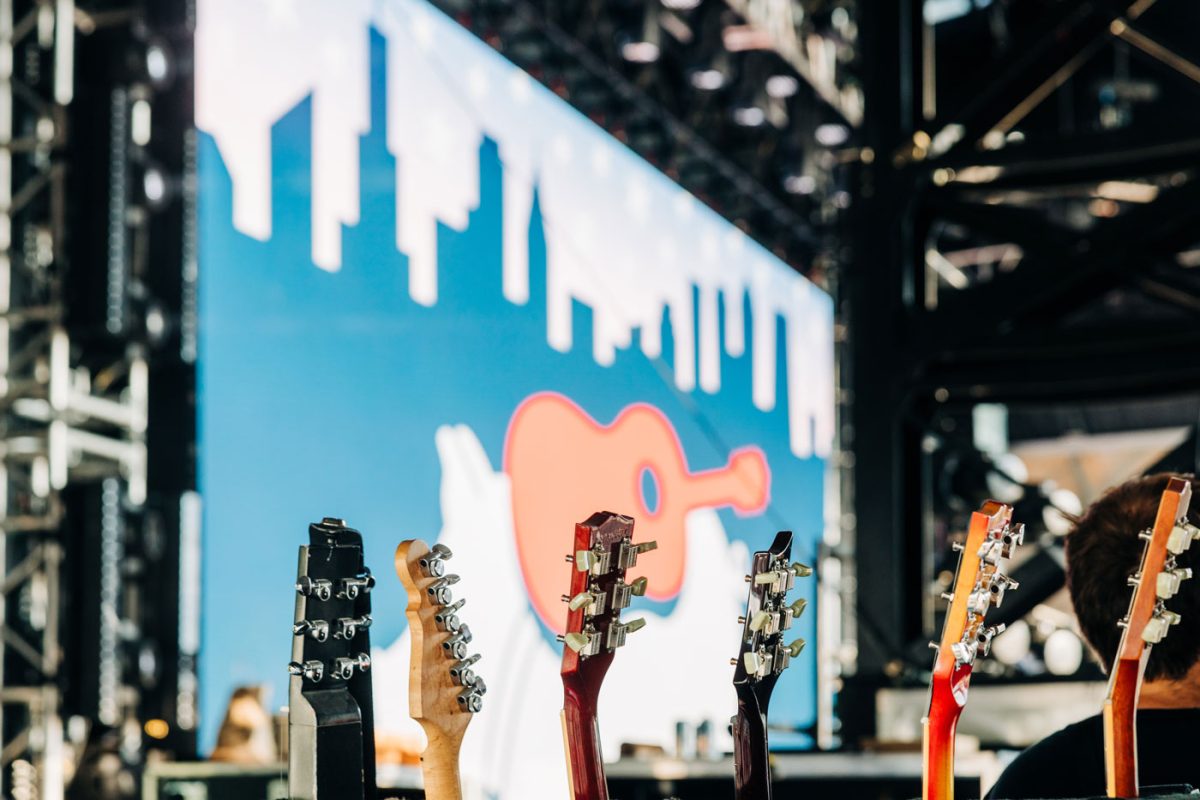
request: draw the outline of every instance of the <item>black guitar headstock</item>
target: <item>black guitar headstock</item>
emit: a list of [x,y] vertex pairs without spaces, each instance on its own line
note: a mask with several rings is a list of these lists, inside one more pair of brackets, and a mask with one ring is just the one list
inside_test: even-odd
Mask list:
[[289,792],[293,798],[374,798],[376,794],[369,627],[372,623],[370,597],[375,581],[364,563],[362,534],[346,526],[343,520],[328,517],[309,526],[309,544],[300,548],[296,582],[289,698]]
[[346,527],[344,521],[326,517],[322,522],[310,526],[310,545],[301,549],[296,585],[293,658],[288,671],[300,679],[304,690],[324,690],[342,688],[358,673],[370,668],[370,646],[367,631],[372,622],[369,596],[375,580],[363,563],[362,538],[359,532]]
[[740,693],[745,690],[754,692],[763,711],[778,678],[791,660],[799,655],[805,644],[801,638],[785,645],[784,634],[805,608],[807,601],[800,599],[788,604],[786,595],[793,586],[796,578],[811,575],[812,569],[800,563],[791,563],[792,532],[782,531],[777,534],[769,550],[754,552],[750,574],[746,576],[749,587],[745,614],[737,620],[743,626],[738,656],[730,662],[735,666],[734,683]]

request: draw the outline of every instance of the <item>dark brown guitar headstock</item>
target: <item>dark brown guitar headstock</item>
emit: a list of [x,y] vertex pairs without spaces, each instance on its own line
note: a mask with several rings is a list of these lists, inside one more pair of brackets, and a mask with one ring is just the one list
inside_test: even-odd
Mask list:
[[735,666],[734,683],[739,693],[750,692],[756,696],[760,709],[764,712],[777,680],[792,659],[799,655],[805,644],[801,638],[785,644],[785,633],[805,608],[807,601],[800,599],[788,604],[787,595],[797,577],[806,577],[813,572],[808,566],[791,562],[792,532],[783,530],[777,534],[769,550],[754,552],[751,564],[751,573],[745,577],[749,585],[745,615],[739,618],[742,634],[738,655],[730,662]]

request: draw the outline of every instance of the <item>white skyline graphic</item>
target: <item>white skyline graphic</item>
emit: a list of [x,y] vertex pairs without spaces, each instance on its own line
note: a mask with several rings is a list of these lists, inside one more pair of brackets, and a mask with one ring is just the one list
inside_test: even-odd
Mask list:
[[[834,434],[832,304],[828,296],[521,71],[422,0],[201,0],[198,5],[196,103],[197,126],[214,137],[234,183],[234,226],[262,241],[271,237],[271,126],[306,96],[313,96],[313,264],[334,272],[341,266],[341,228],[359,221],[359,136],[383,121],[369,119],[369,27],[377,28],[388,41],[387,145],[397,160],[398,197],[397,248],[409,257],[409,294],[418,304],[437,304],[437,222],[462,231],[479,200],[478,146],[485,135],[497,142],[504,169],[504,295],[513,304],[528,300],[528,227],[536,186],[547,243],[547,343],[563,353],[572,347],[571,302],[576,299],[594,309],[593,357],[598,364],[611,365],[618,349],[630,346],[637,328],[643,353],[652,358],[660,356],[662,311],[669,308],[674,336],[674,382],[681,391],[720,391],[721,348],[734,357],[745,351],[742,296],[748,292],[751,307],[753,403],[764,412],[776,407],[776,317],[785,319],[786,375],[790,446],[796,457],[829,456]],[[724,332],[719,329],[718,298],[726,297]]]

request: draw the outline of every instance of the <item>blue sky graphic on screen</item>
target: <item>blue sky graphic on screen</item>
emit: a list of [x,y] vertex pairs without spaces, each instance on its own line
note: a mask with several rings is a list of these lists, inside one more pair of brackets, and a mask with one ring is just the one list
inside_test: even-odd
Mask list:
[[[466,781],[501,799],[553,796],[565,783],[561,736],[557,597],[568,585],[572,523],[603,507],[635,516],[638,538],[657,538],[661,549],[642,561],[652,589],[639,608],[649,623],[616,658],[601,698],[601,736],[611,757],[622,740],[674,745],[676,721],[711,721],[721,748],[735,703],[730,683],[749,552],[767,545],[778,528],[797,532],[796,556],[812,562],[823,527],[825,467],[833,436],[832,306],[825,295],[450,20],[419,0],[350,3],[201,0],[197,38],[201,265],[201,476],[205,507],[202,709],[203,741],[209,747],[233,685],[268,681],[275,705],[285,703],[296,550],[310,521],[335,514],[363,531],[378,584],[374,597],[376,728],[384,740],[418,735],[407,713],[408,634],[391,554],[401,538],[419,537],[449,544],[490,695],[467,735],[462,766]],[[815,721],[815,647],[781,681],[772,706],[772,722],[804,728]],[[798,633],[812,641],[815,607],[802,617]],[[801,581],[798,593],[813,602],[814,581]]]

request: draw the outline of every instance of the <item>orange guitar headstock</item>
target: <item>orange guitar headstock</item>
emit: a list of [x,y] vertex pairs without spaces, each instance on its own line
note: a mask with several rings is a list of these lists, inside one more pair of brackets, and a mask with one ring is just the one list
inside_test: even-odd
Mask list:
[[1154,526],[1138,534],[1145,544],[1139,570],[1129,577],[1128,584],[1134,588],[1128,613],[1118,624],[1124,629],[1117,655],[1117,661],[1139,661],[1145,648],[1162,640],[1180,619],[1178,614],[1167,609],[1164,603],[1179,591],[1182,581],[1192,577],[1192,570],[1176,566],[1176,557],[1186,551],[1194,540],[1200,537],[1200,530],[1186,520],[1192,493],[1190,481],[1172,477],[1162,495]]
[[628,634],[641,629],[645,623],[641,618],[621,622],[620,612],[629,606],[633,597],[645,595],[646,578],[638,578],[626,583],[627,571],[635,566],[640,555],[656,549],[656,542],[633,543],[633,518],[610,512],[598,512],[576,526],[574,550],[567,558],[574,566],[568,594],[562,598],[569,605],[566,632],[558,637],[565,645],[562,672],[566,675],[577,670],[590,658],[612,654],[625,643]]
[[395,558],[396,570],[409,595],[406,613],[412,637],[412,660],[410,670],[410,715],[425,728],[432,742],[436,734],[456,741],[461,739],[473,715],[481,710],[486,687],[482,678],[475,674],[473,666],[481,656],[468,654],[472,637],[469,627],[460,620],[458,613],[465,603],[463,599],[454,600],[451,587],[459,582],[459,576],[446,573],[446,561],[453,555],[445,545],[435,544],[432,549],[421,540],[406,540],[398,546]]
[[940,682],[948,682],[955,702],[960,706],[966,702],[966,681],[977,658],[988,654],[992,639],[1003,630],[1003,625],[987,626],[985,620],[989,608],[1000,605],[1007,590],[1017,588],[1017,582],[1007,575],[1007,562],[1014,550],[1023,541],[1024,525],[1011,523],[1012,507],[995,501],[988,501],[979,511],[972,513],[966,543],[954,546],[961,554],[954,584],[951,591],[942,596],[950,601],[941,640],[936,646],[937,652],[933,670],[936,702],[937,698],[936,686]]

